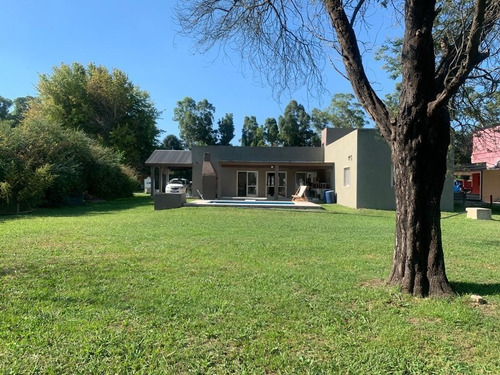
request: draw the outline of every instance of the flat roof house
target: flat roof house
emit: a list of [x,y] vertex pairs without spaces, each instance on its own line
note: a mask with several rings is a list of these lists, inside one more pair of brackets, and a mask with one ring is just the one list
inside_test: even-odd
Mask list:
[[[204,146],[194,147],[190,150],[192,173],[192,191],[195,196],[199,191],[205,199],[242,197],[256,199],[283,200],[290,199],[300,185],[309,185],[308,195],[311,200],[323,200],[325,190],[334,190],[339,204],[355,208],[395,209],[391,156],[389,148],[376,129],[339,129],[327,128],[322,132],[322,147],[247,147],[225,146]],[[186,167],[187,157],[179,158],[181,152],[184,156],[187,151],[156,150],[145,163],[151,167],[151,176],[157,176],[154,181],[166,181],[163,176],[173,169]],[[453,180],[448,180],[442,199],[442,210],[453,210]],[[156,182],[151,191],[163,191],[165,186]],[[184,164],[178,163],[181,158]]]

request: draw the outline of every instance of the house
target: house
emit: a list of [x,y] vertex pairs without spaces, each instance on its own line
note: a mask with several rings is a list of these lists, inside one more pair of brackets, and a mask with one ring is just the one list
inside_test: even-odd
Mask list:
[[[339,129],[327,128],[322,132],[322,147],[260,147],[204,146],[194,147],[190,150],[192,174],[192,190],[195,195],[201,194],[205,199],[242,197],[256,199],[281,200],[290,199],[300,185],[309,185],[309,198],[314,201],[324,200],[325,191],[334,190],[338,204],[356,208],[395,209],[393,178],[390,149],[376,129]],[[187,158],[183,158],[184,165],[180,161],[180,154],[190,151],[156,150],[146,162],[146,166],[151,166],[151,175],[154,176],[152,191],[164,191],[163,182],[159,187],[157,181],[166,181],[164,177],[172,170],[188,167]],[[447,180],[442,202],[442,210],[453,210],[453,180]]]
[[469,176],[471,194],[476,195],[482,202],[500,201],[500,125],[496,125],[491,127],[481,129],[475,132],[473,136],[473,145],[471,159],[471,163],[458,169],[454,174]]

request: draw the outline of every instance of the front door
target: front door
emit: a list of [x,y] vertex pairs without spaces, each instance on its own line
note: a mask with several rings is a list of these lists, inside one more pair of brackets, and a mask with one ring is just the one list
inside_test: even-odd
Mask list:
[[258,175],[256,171],[238,171],[237,176],[237,197],[243,197],[247,196],[250,197],[256,197],[258,192],[257,185]]

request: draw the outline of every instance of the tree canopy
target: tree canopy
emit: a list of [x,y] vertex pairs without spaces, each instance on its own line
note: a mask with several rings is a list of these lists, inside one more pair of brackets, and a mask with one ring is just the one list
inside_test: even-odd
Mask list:
[[[29,108],[29,103],[35,99],[31,96],[23,97],[19,97],[12,100],[4,97],[0,96],[0,122],[8,123],[9,125],[14,127],[19,125],[22,121]],[[13,109],[11,109],[13,105]]]
[[87,68],[77,62],[71,65],[63,64],[53,68],[52,74],[42,74],[37,87],[39,94],[40,103],[29,110],[35,112],[46,118],[51,122],[60,124],[65,127],[84,131],[87,135],[96,139],[103,145],[110,147],[122,153],[125,161],[130,165],[141,170],[144,162],[155,148],[160,131],[155,124],[161,114],[155,107],[148,93],[132,83],[124,72],[117,69],[110,71],[106,67],[89,64]]
[[179,123],[180,137],[187,147],[212,145],[216,144],[216,130],[214,130],[213,126],[215,107],[205,99],[202,100],[197,103],[191,97],[187,97],[182,100],[177,102],[177,105],[174,109],[174,117],[173,119]]
[[162,149],[169,150],[182,150],[185,148],[183,142],[176,136],[172,134],[168,134],[163,140],[160,145],[161,150]]
[[305,110],[303,104],[298,104],[296,100],[291,100],[285,109],[283,116],[280,116],[278,121],[279,133],[279,137],[284,147],[285,146],[313,146],[319,144],[319,139],[316,133],[311,130],[311,117]]
[[261,147],[265,145],[264,134],[263,128],[258,125],[257,120],[255,116],[245,116],[243,125],[242,132],[241,146],[257,147]]
[[218,121],[218,127],[217,131],[218,137],[218,144],[221,145],[226,146],[230,145],[231,140],[234,138],[234,133],[235,129],[234,125],[233,114],[231,113],[227,113],[224,117]]
[[333,96],[329,106],[326,109],[322,110],[315,108],[311,111],[311,120],[313,125],[317,130],[321,130],[327,127],[327,126],[335,128],[362,128],[368,124],[364,110],[352,94],[346,93],[338,93]]

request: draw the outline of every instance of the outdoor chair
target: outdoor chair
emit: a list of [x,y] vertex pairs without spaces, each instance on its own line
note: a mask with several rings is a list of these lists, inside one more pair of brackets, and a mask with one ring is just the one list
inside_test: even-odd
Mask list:
[[306,194],[305,194],[308,187],[309,186],[301,185],[298,189],[295,194],[292,195],[292,201],[308,201]]

